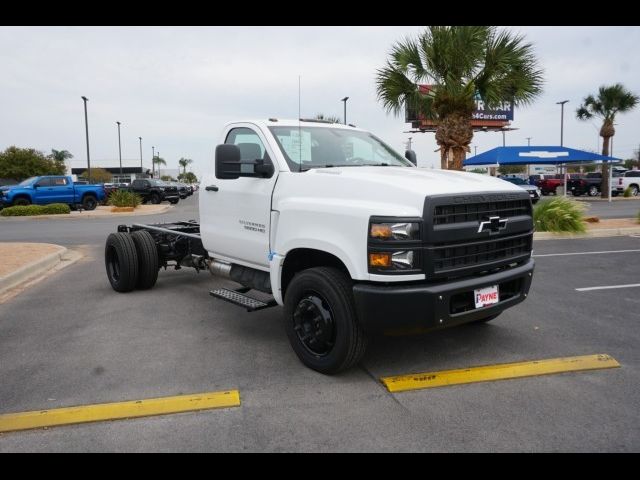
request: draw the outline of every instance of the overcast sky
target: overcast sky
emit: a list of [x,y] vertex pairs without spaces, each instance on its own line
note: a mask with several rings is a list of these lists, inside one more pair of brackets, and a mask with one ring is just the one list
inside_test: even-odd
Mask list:
[[[409,126],[404,120],[385,113],[375,96],[375,70],[383,65],[393,42],[422,31],[423,27],[59,27],[0,27],[0,151],[12,145],[50,152],[51,148],[68,150],[75,156],[71,162],[74,167],[86,166],[83,96],[88,97],[89,125],[92,165],[117,166],[118,152],[116,120],[121,122],[123,164],[135,166],[139,160],[138,136],[142,136],[144,167],[151,168],[152,145],[166,159],[168,168],[176,168],[180,156],[194,159],[193,171],[199,175],[210,161],[222,127],[228,121],[250,118],[296,118],[298,109],[298,75],[302,80],[302,117],[320,114],[342,116],[342,98],[348,95],[347,122],[372,131],[401,152],[410,135],[421,166],[440,165],[433,134],[408,134]],[[640,95],[640,27],[508,27],[524,34],[534,45],[547,77],[544,94],[531,107],[516,110],[513,126],[519,130],[507,133],[507,145],[526,145],[526,137],[532,137],[532,145],[559,145],[560,107],[554,103],[565,99],[564,146],[594,150],[598,147],[598,123],[575,120],[575,109],[586,94],[595,92],[600,85],[618,82]],[[640,108],[632,113],[618,116],[613,154],[629,159],[640,144]],[[476,133],[473,143],[479,153],[502,144],[502,133]]]

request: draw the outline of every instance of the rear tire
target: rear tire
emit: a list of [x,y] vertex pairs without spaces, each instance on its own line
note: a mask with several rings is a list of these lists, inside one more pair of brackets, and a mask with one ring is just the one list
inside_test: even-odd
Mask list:
[[287,289],[285,299],[285,329],[291,345],[301,362],[308,367],[321,373],[332,374],[348,369],[360,361],[366,349],[366,338],[357,318],[350,279],[338,269],[326,267],[319,267],[305,270],[295,275]]
[[631,190],[631,195],[635,197],[636,196],[638,196],[640,191],[639,186],[634,184],[630,186]]
[[152,235],[146,231],[140,230],[132,233],[131,236],[135,245],[138,261],[138,276],[136,288],[143,290],[149,289],[153,287],[157,280],[159,268],[159,259],[156,245]]
[[132,291],[136,286],[138,279],[138,260],[134,241],[128,233],[123,233],[119,232],[110,234],[107,239],[105,249],[105,264],[108,278],[113,289],[118,292],[124,293]]
[[159,204],[161,203],[161,199],[159,195],[157,194],[152,194],[150,197],[150,202],[155,205]]
[[97,198],[93,195],[86,195],[83,199],[82,203],[84,210],[90,211],[95,210],[98,204]]

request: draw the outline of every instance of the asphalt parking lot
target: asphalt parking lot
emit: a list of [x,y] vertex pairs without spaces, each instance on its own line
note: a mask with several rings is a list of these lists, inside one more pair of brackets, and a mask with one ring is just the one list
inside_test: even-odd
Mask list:
[[[103,241],[117,223],[154,222],[197,217],[195,195],[168,214],[119,222],[101,219],[69,222],[58,220],[47,222],[46,236],[37,227],[45,222],[1,223],[0,241],[45,241],[83,249],[85,258],[0,306],[0,414],[42,409],[232,389],[239,389],[243,405],[235,408],[0,434],[0,451],[579,451],[638,451],[640,447],[640,287],[577,291],[582,288],[638,284],[640,261],[640,237],[625,237],[535,242],[536,271],[529,299],[489,324],[462,327],[415,337],[386,337],[373,341],[360,367],[331,378],[309,370],[300,363],[286,341],[279,307],[251,313],[209,297],[208,291],[220,283],[208,274],[186,270],[161,272],[155,289],[119,295],[111,289],[104,272]],[[382,376],[606,352],[620,362],[621,368],[455,386],[391,394],[378,381]]]

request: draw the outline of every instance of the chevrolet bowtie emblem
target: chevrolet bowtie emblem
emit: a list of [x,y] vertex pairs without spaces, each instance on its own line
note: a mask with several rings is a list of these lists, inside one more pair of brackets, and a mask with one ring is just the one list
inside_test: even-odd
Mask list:
[[494,216],[487,219],[489,220],[481,221],[479,226],[478,233],[489,231],[490,235],[498,233],[506,228],[506,226],[508,219],[502,219],[498,216]]

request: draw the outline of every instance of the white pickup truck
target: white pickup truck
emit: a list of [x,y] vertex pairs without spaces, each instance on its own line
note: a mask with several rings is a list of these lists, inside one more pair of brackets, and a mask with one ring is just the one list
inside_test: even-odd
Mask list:
[[532,208],[528,193],[517,186],[495,178],[463,172],[415,168],[415,153],[408,151],[405,158],[370,133],[354,127],[309,120],[267,120],[229,123],[224,129],[200,191],[200,220],[166,224],[121,226],[106,240],[105,265],[111,286],[120,293],[154,286],[160,266],[205,268],[242,285],[235,290],[217,288],[209,294],[252,311],[277,305],[284,306],[284,327],[294,351],[306,366],[324,373],[334,373],[355,365],[363,356],[367,339],[377,332],[416,332],[490,320],[527,297],[535,264],[531,257],[533,229]]
[[616,179],[614,177],[612,188],[617,191],[618,194],[622,194],[628,187],[632,196],[638,196],[640,193],[640,170],[628,170],[621,176]]

